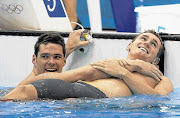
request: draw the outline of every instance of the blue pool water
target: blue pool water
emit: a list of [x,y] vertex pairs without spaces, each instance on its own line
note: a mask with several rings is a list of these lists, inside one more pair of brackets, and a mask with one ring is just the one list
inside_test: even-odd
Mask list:
[[[10,101],[6,102],[0,102],[0,117],[47,117],[45,118],[52,117],[69,117],[82,118],[86,117],[99,118],[115,118],[124,117],[129,118],[127,117],[140,118],[152,118],[156,117],[160,118],[169,117],[179,117],[180,115],[180,88],[176,88],[172,93],[166,96],[150,95],[140,95],[125,97],[112,98],[91,100],[67,100],[69,101],[61,100],[46,100],[26,101],[22,101],[14,102]],[[6,93],[10,89],[0,87],[0,96],[1,96]]]

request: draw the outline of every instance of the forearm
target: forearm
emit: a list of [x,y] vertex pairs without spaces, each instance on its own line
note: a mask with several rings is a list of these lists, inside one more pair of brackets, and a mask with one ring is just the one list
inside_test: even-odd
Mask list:
[[135,95],[140,94],[144,94],[148,95],[153,94],[158,94],[158,92],[156,91],[151,87],[142,81],[137,78],[136,79],[136,75],[135,77],[130,71],[129,74],[123,77],[122,78],[127,85],[132,91]]
[[29,84],[35,81],[43,79],[59,79],[63,80],[67,82],[72,82],[80,80],[89,81],[90,81],[103,78],[107,78],[110,76],[98,70],[93,68],[89,65],[87,66],[86,66],[76,69],[68,71],[61,73],[44,73],[34,77],[35,76],[27,78],[20,83],[19,85],[24,85]]
[[71,48],[67,46],[66,47],[66,59],[75,49],[76,48]]
[[164,95],[169,94],[167,93],[173,92],[173,88],[174,90],[172,83],[167,77],[163,76],[162,75],[161,81],[156,85],[154,89],[157,91],[158,91],[159,94]]
[[64,4],[65,4],[67,13],[69,18],[71,19],[75,19],[75,22],[77,18],[76,7],[76,0],[63,0]]
[[127,75],[122,78],[124,81],[133,92],[135,94],[142,94],[149,95],[153,94],[160,95],[165,95],[173,91],[173,87],[171,82],[170,81],[170,80],[163,76],[161,81],[153,88],[149,86],[149,85],[145,83],[140,79],[138,79],[138,77],[133,74],[130,72],[126,74]]
[[109,77],[110,76],[100,71],[93,68],[89,65],[87,66],[86,66],[72,70],[61,73],[46,73],[39,75],[35,77],[35,80],[46,79],[52,78],[55,79],[59,79],[63,80],[67,82],[72,82],[80,80],[86,81],[90,81],[98,79],[105,78]]

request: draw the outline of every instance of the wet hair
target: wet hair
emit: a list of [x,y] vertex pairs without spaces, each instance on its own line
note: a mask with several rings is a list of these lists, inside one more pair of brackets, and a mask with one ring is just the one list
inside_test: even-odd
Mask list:
[[153,30],[147,30],[137,35],[133,40],[133,41],[140,35],[144,33],[149,33],[153,34],[157,37],[158,37],[161,43],[161,46],[157,55],[157,57],[160,57],[164,52],[165,48],[164,47],[164,43],[160,35],[160,34]]
[[47,45],[49,43],[58,44],[62,46],[63,50],[64,58],[65,56],[65,52],[66,54],[64,39],[59,33],[45,33],[41,35],[40,35],[35,45],[34,46],[34,53],[36,56],[37,58],[38,54],[38,53],[40,49],[40,45],[43,44]]

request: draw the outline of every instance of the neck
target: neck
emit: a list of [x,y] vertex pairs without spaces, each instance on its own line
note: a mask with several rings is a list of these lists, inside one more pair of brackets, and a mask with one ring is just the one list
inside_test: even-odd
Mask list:
[[135,59],[146,61],[147,63],[147,60],[142,57],[141,57],[137,55],[129,55],[128,53],[127,60],[137,60]]
[[133,60],[140,59],[133,56],[130,56],[128,53],[127,60]]
[[34,65],[32,72],[33,75],[37,76],[38,74],[36,67]]

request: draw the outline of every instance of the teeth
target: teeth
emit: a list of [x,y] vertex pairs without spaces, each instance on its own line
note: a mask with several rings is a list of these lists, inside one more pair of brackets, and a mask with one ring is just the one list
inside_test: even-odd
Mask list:
[[44,69],[47,71],[53,72],[57,70],[58,69]]
[[140,48],[140,49],[146,52],[147,54],[148,52],[145,48],[141,47]]

